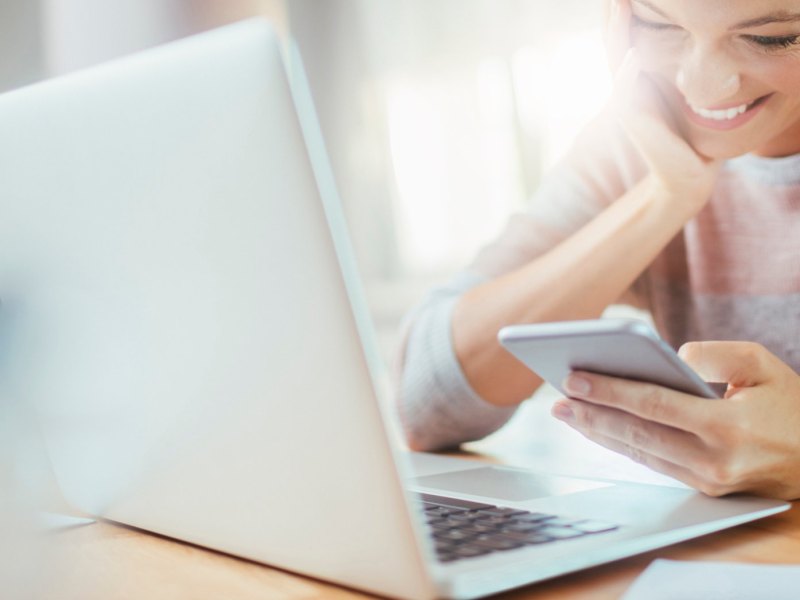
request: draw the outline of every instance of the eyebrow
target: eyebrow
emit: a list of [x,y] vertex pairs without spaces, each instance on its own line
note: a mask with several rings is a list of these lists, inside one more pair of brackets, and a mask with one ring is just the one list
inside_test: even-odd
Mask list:
[[[776,11],[776,12],[752,19],[745,20],[730,27],[729,30],[736,30],[757,27],[774,23],[789,23],[800,22],[800,13],[795,13],[784,11]],[[648,0],[633,0],[633,2],[642,5],[666,19],[671,20],[671,17]]]
[[735,25],[730,28],[732,30],[750,28],[773,23],[789,23],[800,22],[800,13],[791,13],[784,11],[779,11],[764,16],[744,21]]

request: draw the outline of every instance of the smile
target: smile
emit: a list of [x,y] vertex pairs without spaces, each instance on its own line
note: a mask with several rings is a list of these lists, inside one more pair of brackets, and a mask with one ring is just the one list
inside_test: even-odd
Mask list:
[[706,119],[711,119],[719,121],[730,120],[743,113],[752,105],[750,104],[743,104],[739,106],[720,110],[711,110],[690,106],[695,113]]
[[713,109],[695,107],[687,103],[685,104],[686,112],[692,122],[708,128],[722,130],[732,129],[740,126],[752,119],[764,105],[771,95],[771,94],[759,98],[749,103]]

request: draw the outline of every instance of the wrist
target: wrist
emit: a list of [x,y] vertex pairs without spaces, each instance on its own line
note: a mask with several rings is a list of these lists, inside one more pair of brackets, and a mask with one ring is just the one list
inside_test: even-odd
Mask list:
[[666,182],[651,174],[647,183],[648,195],[652,202],[662,206],[672,213],[683,215],[687,221],[695,216],[707,203],[711,196],[713,184],[709,185],[704,182],[688,182],[680,184]]

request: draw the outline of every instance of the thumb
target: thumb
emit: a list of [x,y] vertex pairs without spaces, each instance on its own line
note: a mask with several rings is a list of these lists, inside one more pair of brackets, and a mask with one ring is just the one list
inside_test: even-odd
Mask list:
[[679,356],[706,381],[727,383],[734,388],[752,387],[764,383],[769,377],[769,368],[773,357],[762,345],[750,342],[715,341],[689,342],[679,348]]

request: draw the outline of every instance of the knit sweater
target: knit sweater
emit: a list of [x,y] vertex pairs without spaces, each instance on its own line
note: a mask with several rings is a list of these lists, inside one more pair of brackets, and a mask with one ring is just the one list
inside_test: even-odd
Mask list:
[[[794,369],[800,372],[800,154],[782,158],[766,158],[748,155],[725,162],[708,203],[657,256],[624,296],[626,302],[650,311],[660,335],[674,347],[694,340],[743,340],[759,342]],[[470,386],[454,353],[451,329],[452,312],[460,296],[473,287],[525,265],[577,231],[644,177],[647,168],[618,125],[599,118],[583,132],[565,159],[543,181],[525,213],[513,214],[501,235],[478,253],[472,264],[446,284],[434,290],[406,318],[397,395],[401,423],[415,448],[440,449],[486,436],[503,425],[513,415],[515,408],[500,408],[483,401]]]

